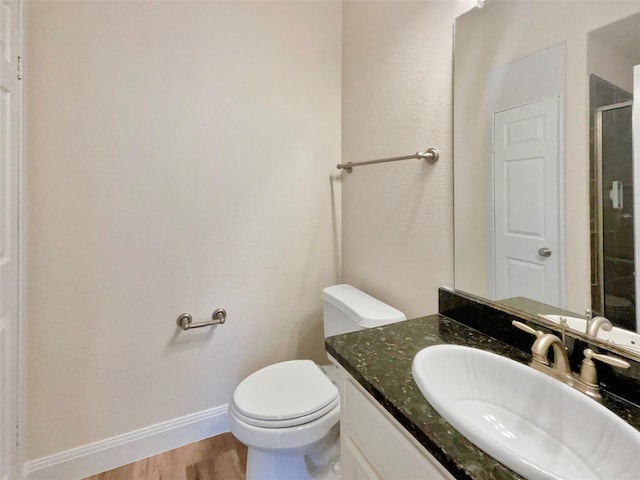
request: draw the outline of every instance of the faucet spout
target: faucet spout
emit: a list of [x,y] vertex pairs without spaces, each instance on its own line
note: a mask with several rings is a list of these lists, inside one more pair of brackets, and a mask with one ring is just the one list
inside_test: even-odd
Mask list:
[[607,318],[600,316],[596,316],[591,319],[588,323],[587,330],[587,334],[596,338],[600,329],[606,331],[611,331],[613,327],[611,323]]
[[[559,378],[564,378],[571,377],[571,370],[569,364],[567,352],[561,340],[553,334],[545,334],[536,339],[532,347],[533,359],[535,363],[547,368],[551,368]],[[549,367],[548,352],[551,347],[554,353],[554,360],[553,367]]]

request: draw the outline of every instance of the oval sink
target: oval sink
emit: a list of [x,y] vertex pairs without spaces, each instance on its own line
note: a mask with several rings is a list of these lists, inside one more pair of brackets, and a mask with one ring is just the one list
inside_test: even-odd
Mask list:
[[522,364],[495,354],[472,348],[453,345],[439,345],[423,349],[415,356],[412,365],[413,376],[421,392],[437,412],[471,442],[508,467],[530,480],[544,479],[585,480],[638,480],[640,476],[640,433],[613,413],[590,398],[555,379]]

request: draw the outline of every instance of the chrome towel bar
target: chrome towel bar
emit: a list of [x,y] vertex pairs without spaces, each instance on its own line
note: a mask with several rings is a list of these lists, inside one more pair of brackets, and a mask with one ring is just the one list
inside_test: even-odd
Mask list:
[[192,315],[188,313],[184,313],[178,316],[177,320],[177,324],[185,331],[190,329],[203,327],[220,324],[221,325],[225,323],[226,319],[226,312],[223,308],[219,308],[214,311],[212,315],[211,320],[203,322],[197,323],[193,323]]
[[415,154],[411,155],[396,157],[392,157],[375,160],[365,161],[353,163],[352,161],[345,164],[338,164],[337,169],[344,169],[346,172],[351,173],[354,167],[382,163],[413,159],[423,159],[431,162],[432,163],[436,162],[439,158],[439,152],[436,148],[430,147],[424,152],[416,152]]

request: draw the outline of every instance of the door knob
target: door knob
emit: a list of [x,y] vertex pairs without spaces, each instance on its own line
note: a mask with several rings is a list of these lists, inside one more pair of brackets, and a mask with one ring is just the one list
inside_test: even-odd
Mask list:
[[550,249],[547,247],[543,247],[538,250],[538,255],[542,256],[543,257],[550,257],[552,253]]

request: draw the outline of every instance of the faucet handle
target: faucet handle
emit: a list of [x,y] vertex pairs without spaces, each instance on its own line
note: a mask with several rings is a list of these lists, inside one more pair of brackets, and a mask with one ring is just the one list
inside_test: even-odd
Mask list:
[[541,331],[533,329],[533,328],[521,322],[514,320],[513,322],[512,320],[512,325],[519,329],[524,331],[539,338],[545,333]]
[[584,357],[580,372],[580,381],[592,387],[599,388],[597,377],[597,374],[595,364],[592,360],[597,360],[619,368],[630,368],[629,362],[617,357],[594,353],[591,349],[588,348],[583,351]]
[[561,332],[561,340],[563,345],[566,345],[566,330],[568,326],[568,323],[566,317],[562,316],[559,319],[559,324]]
[[588,348],[583,351],[585,359],[593,359],[598,360],[602,362],[616,367],[625,369],[630,368],[629,362],[620,358],[601,354],[594,353],[591,349]]
[[587,308],[586,310],[585,308],[585,334],[588,335],[590,334],[591,325],[591,321],[593,317],[593,313],[591,309]]

